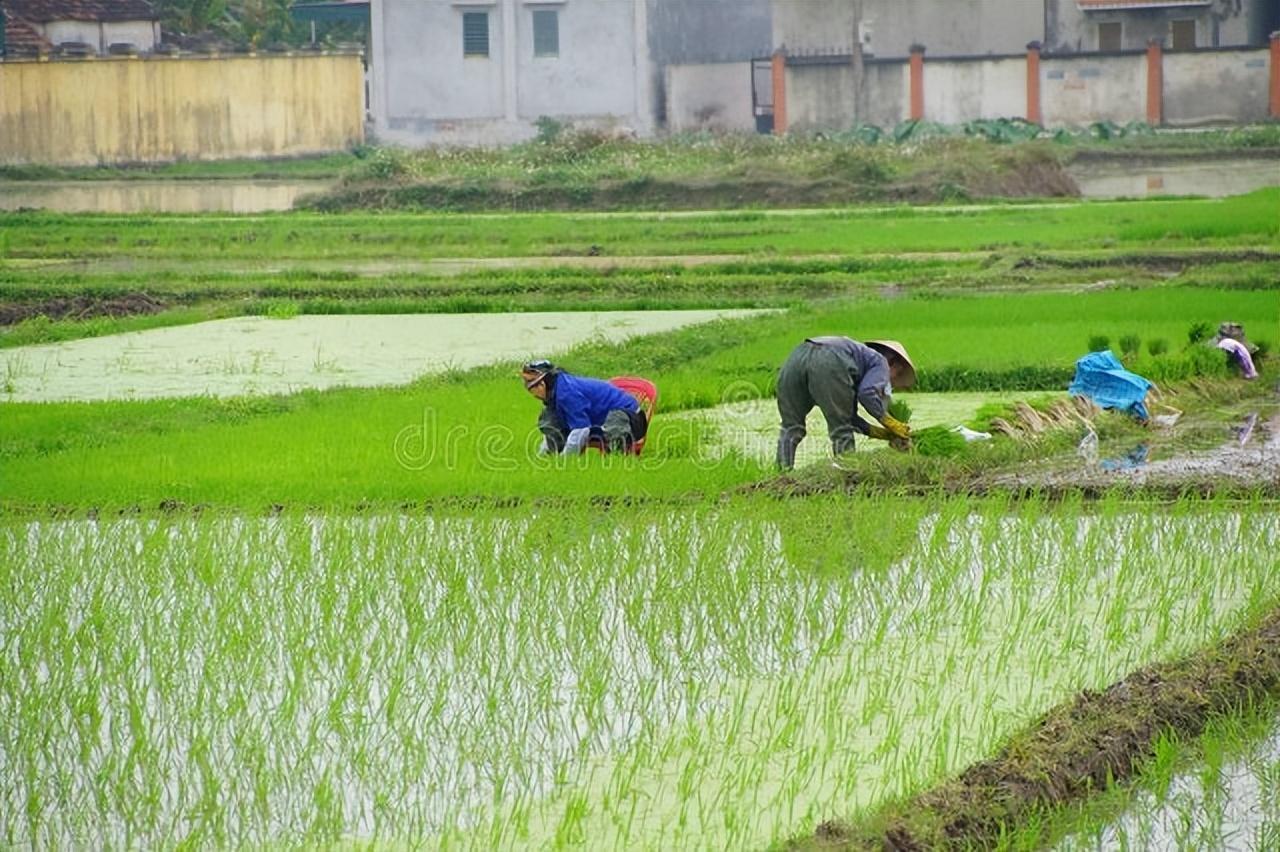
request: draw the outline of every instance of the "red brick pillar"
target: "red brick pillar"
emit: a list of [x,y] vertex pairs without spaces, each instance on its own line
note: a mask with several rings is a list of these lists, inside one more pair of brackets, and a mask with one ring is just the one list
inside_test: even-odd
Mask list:
[[1280,120],[1280,31],[1270,34],[1270,102],[1269,113],[1271,118]]
[[785,134],[787,127],[786,78],[785,68],[786,64],[786,50],[778,49],[772,56],[771,74],[773,94],[773,133],[778,135]]
[[910,49],[910,119],[915,120],[924,119],[924,60],[925,46],[918,44],[913,44]]
[[1026,117],[1027,121],[1037,124],[1043,124],[1041,105],[1040,69],[1041,45],[1039,41],[1032,41],[1027,46],[1026,73],[1026,92],[1027,98]]
[[1163,48],[1161,40],[1153,38],[1148,42],[1147,57],[1147,123],[1153,126],[1163,125]]

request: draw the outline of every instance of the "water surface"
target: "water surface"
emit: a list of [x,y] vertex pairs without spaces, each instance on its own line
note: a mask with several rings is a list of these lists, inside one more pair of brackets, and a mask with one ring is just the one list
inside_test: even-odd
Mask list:
[[586,340],[621,341],[635,335],[668,331],[692,324],[752,315],[761,311],[671,310],[653,311],[305,316],[283,319],[247,317],[0,350],[0,401],[91,400],[296,392],[301,389],[402,384],[428,373],[556,354]]
[[180,213],[218,212],[243,213],[290,210],[300,195],[324,191],[333,184],[330,180],[181,180],[37,181],[0,182],[0,210],[43,209],[56,212],[133,213],[149,212]]

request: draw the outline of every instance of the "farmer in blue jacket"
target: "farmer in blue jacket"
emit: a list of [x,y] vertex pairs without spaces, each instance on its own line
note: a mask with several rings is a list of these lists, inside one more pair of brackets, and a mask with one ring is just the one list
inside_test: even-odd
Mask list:
[[647,433],[647,420],[635,398],[606,381],[573,375],[546,361],[534,361],[524,366],[520,374],[526,389],[544,403],[538,426],[545,439],[540,452],[573,455],[581,453],[593,437],[602,441],[607,452],[625,450]]

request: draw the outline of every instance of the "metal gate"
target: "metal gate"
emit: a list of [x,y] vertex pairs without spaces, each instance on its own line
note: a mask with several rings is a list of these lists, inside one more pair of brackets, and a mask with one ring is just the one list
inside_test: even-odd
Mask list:
[[774,127],[774,109],[772,63],[772,59],[752,59],[751,64],[752,99],[757,133],[772,133]]

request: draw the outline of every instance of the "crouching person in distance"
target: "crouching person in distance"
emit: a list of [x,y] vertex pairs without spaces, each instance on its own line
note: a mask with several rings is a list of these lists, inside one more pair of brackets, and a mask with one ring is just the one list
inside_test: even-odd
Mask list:
[[600,446],[606,452],[625,451],[646,434],[648,423],[638,401],[629,394],[605,381],[571,374],[546,361],[533,361],[522,368],[521,377],[527,390],[544,404],[537,424],[544,437],[540,452],[577,455],[590,445]]
[[[784,469],[793,468],[797,446],[806,435],[805,418],[816,404],[827,421],[833,452],[837,455],[853,449],[855,432],[888,441],[898,450],[910,448],[910,427],[887,414],[886,408],[892,389],[907,389],[915,383],[915,369],[904,347],[896,341],[884,340],[860,343],[845,336],[808,338],[790,354],[779,372],[776,394],[781,423],[777,452],[777,464]],[[858,403],[881,425],[871,424],[856,414]]]

